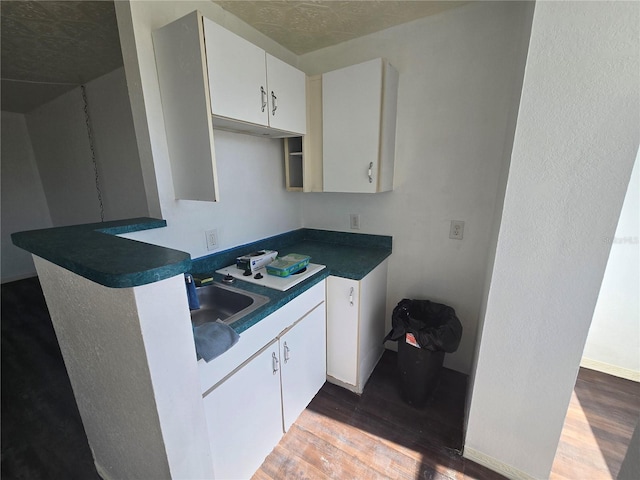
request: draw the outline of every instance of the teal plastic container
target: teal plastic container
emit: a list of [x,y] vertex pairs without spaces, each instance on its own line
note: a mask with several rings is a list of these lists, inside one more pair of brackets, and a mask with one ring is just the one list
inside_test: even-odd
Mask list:
[[307,255],[292,253],[290,254],[277,258],[272,262],[266,266],[267,273],[271,275],[282,277],[287,277],[296,272],[306,267],[309,263],[311,258]]

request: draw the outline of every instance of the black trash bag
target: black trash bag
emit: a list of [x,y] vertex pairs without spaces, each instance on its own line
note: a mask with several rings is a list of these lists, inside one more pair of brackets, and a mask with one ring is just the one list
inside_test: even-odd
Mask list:
[[395,341],[405,338],[405,333],[412,333],[421,348],[432,351],[443,351],[451,354],[457,350],[462,336],[462,326],[452,307],[427,300],[418,300],[402,299],[393,310],[392,319],[392,329],[383,341],[391,340]]

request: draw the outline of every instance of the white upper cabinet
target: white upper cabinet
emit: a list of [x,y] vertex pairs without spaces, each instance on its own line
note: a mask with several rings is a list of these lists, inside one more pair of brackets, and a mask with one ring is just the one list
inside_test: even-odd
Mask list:
[[153,32],[153,40],[167,142],[172,174],[175,198],[188,200],[215,201],[219,200],[215,154],[213,140],[213,125],[210,107],[203,34],[201,16],[198,12],[194,12]]
[[154,47],[166,134],[176,199],[219,201],[213,130],[215,128],[276,138],[304,135],[306,131],[306,77],[304,73],[269,55],[265,51],[204,17],[195,11],[153,32]]
[[204,31],[206,50],[206,57],[209,86],[211,94],[211,110],[213,115],[239,120],[265,126],[268,126],[267,91],[267,82],[264,50],[258,47],[229,31],[209,19],[204,18]]
[[393,190],[393,169],[395,148],[398,78],[398,72],[387,62],[380,58],[322,74],[322,125],[323,192],[372,193]]
[[270,54],[266,54],[266,65],[268,92],[269,116],[269,125],[273,128],[302,134],[306,133],[306,75],[301,71],[293,67]]
[[[290,136],[285,133],[306,134],[306,113],[305,74],[284,62],[268,54],[264,50],[208,19],[204,18],[204,34],[206,49],[206,57],[211,103],[211,111],[214,116],[214,126],[253,133],[265,133],[260,129],[255,129],[248,125],[237,124],[241,122],[283,131],[282,136]],[[278,136],[276,132],[271,132],[273,136]]]

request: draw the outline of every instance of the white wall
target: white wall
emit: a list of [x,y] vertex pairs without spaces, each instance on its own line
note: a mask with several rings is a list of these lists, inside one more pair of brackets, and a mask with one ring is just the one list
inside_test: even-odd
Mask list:
[[24,115],[2,111],[1,116],[1,206],[1,274],[3,283],[35,275],[35,268],[30,253],[16,247],[12,244],[10,236],[13,232],[51,227],[52,223],[38,171],[28,132]]
[[34,258],[53,324],[98,472],[103,479],[137,478],[142,479],[204,479],[213,477],[212,466],[191,326],[182,275],[134,288],[110,288],[95,283],[39,257]]
[[38,108],[26,115],[27,123],[40,175],[53,224],[59,226],[100,221],[99,205],[95,188],[95,179],[84,118],[82,97],[79,89],[74,89]]
[[[95,176],[87,134],[81,91],[79,87],[26,114],[27,123],[53,224],[57,226],[100,221],[100,210],[95,184]],[[86,89],[94,137],[94,142],[106,220],[148,215],[140,166],[123,69],[118,69],[87,84]]]
[[465,443],[465,457],[484,463],[515,478],[548,478],[607,260],[609,245],[603,239],[612,238],[638,147],[640,47],[639,4],[632,2],[538,2],[535,8],[527,64],[501,224],[475,376]]
[[[516,117],[509,113],[517,107],[525,54],[521,37],[526,36],[529,5],[516,2],[491,2],[469,5],[301,56],[298,66],[310,74],[320,73],[381,56],[386,58],[400,71],[394,192],[381,194],[304,194],[303,199],[304,226],[349,232],[349,213],[361,215],[361,233],[393,235],[394,251],[390,259],[386,318],[389,325],[392,308],[403,298],[426,298],[453,306],[463,324],[463,338],[457,353],[446,355],[445,366],[467,373],[471,368],[487,255],[503,159],[510,153],[508,147]],[[464,240],[448,239],[450,220],[465,220]]]
[[215,227],[218,231],[219,250],[302,227],[300,195],[284,191],[284,181],[282,141],[216,131],[214,137],[221,201],[216,203],[176,200],[173,189],[151,33],[155,29],[198,9],[206,16],[215,20],[227,28],[249,39],[274,55],[290,63],[295,63],[295,56],[211,2],[115,2],[126,70],[129,81],[130,94],[134,101],[132,107],[145,179],[156,183],[161,214],[168,224],[167,228],[133,234],[129,237],[189,252],[195,258],[212,252],[207,251],[204,232]]
[[625,378],[640,381],[640,258],[639,254],[640,190],[640,153],[636,160],[620,215],[595,309],[584,351],[581,365]]
[[105,220],[109,220],[145,216],[149,214],[147,206],[137,145],[124,69],[121,67],[88,83],[86,89],[93,131],[104,208]]

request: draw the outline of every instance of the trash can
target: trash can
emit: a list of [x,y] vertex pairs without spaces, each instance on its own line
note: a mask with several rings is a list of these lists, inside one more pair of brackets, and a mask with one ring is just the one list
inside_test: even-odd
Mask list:
[[392,330],[384,340],[398,341],[398,366],[401,397],[411,405],[418,407],[424,406],[436,387],[438,378],[442,368],[445,353],[451,353],[457,350],[462,334],[462,326],[452,307],[427,300],[416,300],[404,299],[393,309],[392,320]]

